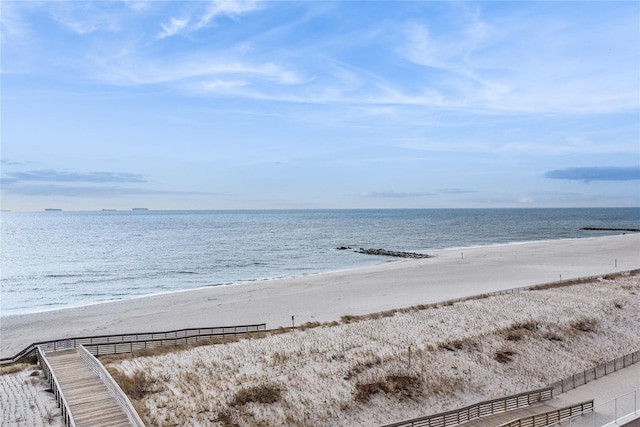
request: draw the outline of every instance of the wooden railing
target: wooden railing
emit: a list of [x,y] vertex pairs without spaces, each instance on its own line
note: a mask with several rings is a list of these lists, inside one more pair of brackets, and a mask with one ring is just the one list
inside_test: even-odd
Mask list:
[[266,331],[266,324],[226,328],[216,328],[208,329],[209,333],[205,333],[205,330],[201,329],[199,334],[173,337],[155,338],[138,336],[138,340],[128,341],[109,342],[89,344],[83,344],[83,347],[93,355],[97,357],[112,354],[131,353],[138,350],[158,348],[164,346],[172,346],[192,344],[204,341],[209,341],[217,338],[236,337],[262,331]]
[[49,362],[46,358],[45,353],[38,348],[36,348],[40,365],[41,365],[43,372],[49,382],[50,387],[54,394],[57,403],[61,411],[63,420],[65,427],[76,427],[76,424],[68,404],[58,380]]
[[502,424],[497,427],[542,427],[551,425],[565,419],[588,412],[593,411],[594,407],[594,401],[591,400],[567,407],[518,419]]
[[128,398],[104,367],[97,359],[82,346],[80,346],[78,350],[81,357],[90,369],[101,379],[102,383],[106,386],[110,393],[116,400],[127,416],[132,426],[137,427],[146,427]]
[[238,336],[266,330],[266,323],[259,324],[206,328],[193,328],[161,332],[151,332],[128,334],[94,336],[41,342],[32,344],[13,357],[2,359],[2,363],[14,363],[25,358],[37,357],[44,373],[48,380],[62,414],[63,421],[66,427],[77,427],[74,419],[58,380],[46,356],[47,352],[78,349],[82,358],[86,361],[93,372],[99,376],[110,392],[123,408],[133,426],[145,426],[126,396],[104,368],[91,352],[92,347],[95,352],[102,350],[102,354],[129,352],[137,348],[151,348],[163,345],[172,345],[184,343],[193,343],[207,339],[231,336]]
[[37,342],[30,345],[12,357],[0,359],[0,365],[15,363],[22,360],[36,357],[36,351],[37,347],[41,347],[43,351],[54,351],[79,347],[80,345],[89,346],[94,344],[115,343],[124,343],[146,341],[151,341],[163,339],[173,339],[194,337],[201,336],[225,336],[229,335],[238,336],[254,332],[266,331],[266,323],[260,324],[217,327],[192,328],[160,332],[149,332],[122,334],[67,338],[50,341]]
[[551,399],[553,396],[553,389],[547,388],[519,394],[507,397],[482,402],[460,409],[439,414],[421,417],[386,425],[382,427],[442,427],[453,426],[478,418],[485,416],[503,412],[528,406],[535,403]]

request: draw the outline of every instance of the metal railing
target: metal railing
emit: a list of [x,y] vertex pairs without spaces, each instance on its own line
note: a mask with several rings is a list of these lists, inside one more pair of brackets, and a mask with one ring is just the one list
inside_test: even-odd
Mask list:
[[460,409],[439,414],[421,417],[386,425],[382,427],[442,427],[453,426],[478,418],[528,406],[535,403],[551,399],[553,396],[553,389],[551,387],[497,399],[482,402]]
[[80,356],[91,370],[96,374],[107,388],[109,392],[116,400],[123,410],[130,422],[132,426],[139,427],[146,427],[126,395],[99,361],[81,345],[78,349]]
[[58,380],[49,362],[46,358],[45,353],[38,348],[35,348],[38,356],[39,362],[53,392],[57,403],[61,411],[65,427],[77,427],[69,406]]
[[587,412],[592,411],[594,407],[594,401],[591,400],[567,407],[543,413],[525,417],[502,424],[497,427],[542,427],[555,424],[559,421],[569,418],[578,414],[582,415]]
[[[575,374],[553,384],[549,387],[541,390],[549,390],[549,397],[538,401],[551,399],[555,395],[565,392],[612,373],[636,363],[640,362],[640,350],[601,364],[595,367]],[[440,427],[453,426],[483,416],[523,407],[528,405],[515,406],[509,405],[508,409],[500,411],[488,412],[484,407],[482,411],[475,410],[474,407],[478,405],[483,405],[488,402],[483,402],[478,404],[469,406],[465,408],[444,413],[421,417],[383,426],[384,427],[402,427],[406,426],[415,427]],[[527,395],[528,393],[521,394],[491,401],[487,401],[490,403],[510,399]],[[640,401],[635,404],[640,408]],[[534,394],[539,391],[529,392]]]
[[612,425],[623,425],[627,422],[640,417],[640,389],[636,390],[594,407],[590,413],[575,416],[551,425],[559,427],[561,426],[574,427],[598,427]]
[[566,378],[551,385],[554,390],[554,395],[560,394],[605,376],[634,364],[640,362],[640,350],[634,352],[604,363],[598,365],[592,368],[576,373],[571,376]]

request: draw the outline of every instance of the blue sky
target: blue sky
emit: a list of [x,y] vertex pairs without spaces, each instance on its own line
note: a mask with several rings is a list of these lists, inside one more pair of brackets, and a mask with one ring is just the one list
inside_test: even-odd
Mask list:
[[1,2],[2,208],[18,211],[52,207],[70,210],[128,209],[143,206],[152,209],[537,207],[640,206],[640,3],[633,1],[576,2],[324,1],[214,1]]

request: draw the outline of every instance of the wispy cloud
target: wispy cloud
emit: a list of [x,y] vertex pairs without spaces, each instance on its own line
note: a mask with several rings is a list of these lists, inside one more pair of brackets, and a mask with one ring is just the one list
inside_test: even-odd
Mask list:
[[62,2],[54,4],[54,8],[51,13],[51,18],[67,29],[79,35],[86,35],[98,31],[114,32],[121,30],[120,17],[121,15],[108,4],[95,3],[89,2],[74,2],[70,4]]
[[21,166],[26,164],[29,162],[20,162],[14,161],[7,159],[0,159],[0,164],[8,166]]
[[180,32],[186,27],[189,22],[188,18],[183,19],[171,18],[169,22],[165,24],[161,24],[162,30],[158,35],[158,38],[161,39],[172,36]]
[[72,182],[95,183],[128,183],[126,182],[140,183],[147,182],[143,175],[133,173],[111,172],[96,172],[82,173],[65,171],[61,171],[49,169],[50,170],[40,170],[16,172],[7,172],[3,181],[4,184],[10,183],[27,182]]
[[[254,61],[240,58],[233,52],[222,52],[214,55],[195,53],[159,59],[148,59],[132,56],[115,57],[110,59],[97,58],[95,71],[100,79],[115,85],[126,86],[139,86],[163,84],[186,91],[193,95],[208,95],[217,91],[251,85],[260,87],[266,83],[282,85],[293,85],[308,80],[284,66],[273,62]],[[247,97],[247,93],[235,92],[236,96]]]
[[543,196],[564,197],[575,197],[584,195],[582,193],[572,192],[556,192],[546,191],[542,191],[540,192],[531,192],[530,194],[533,196]]
[[[570,7],[558,6],[553,14],[540,13],[540,8],[519,7],[515,8],[486,6],[486,9],[503,10],[488,17],[478,11],[464,11],[451,18],[449,30],[440,35],[436,29],[443,27],[430,19],[407,22],[404,27],[405,41],[398,51],[408,60],[425,68],[424,90],[444,108],[473,108],[488,111],[585,113],[613,111],[630,111],[638,108],[637,79],[628,67],[616,66],[637,57],[637,41],[625,46],[605,41],[626,37],[637,40],[637,24],[631,24],[632,19],[637,22],[637,9],[624,18],[593,20],[589,13],[579,14],[571,13]],[[594,63],[599,71],[594,73]]]
[[[594,59],[583,54],[582,39],[594,40],[595,35],[571,35],[568,29],[575,17],[562,10],[551,24],[545,14],[535,10],[522,20],[531,7],[504,8],[507,12],[495,13],[492,6],[450,5],[457,13],[445,15],[451,19],[443,32],[438,12],[431,14],[428,8],[416,7],[419,17],[397,20],[379,19],[375,25],[386,30],[377,32],[369,21],[355,19],[355,27],[340,25],[336,32],[313,32],[318,24],[335,20],[334,14],[351,13],[350,3],[326,7],[278,7],[258,1],[219,0],[207,2],[170,2],[153,6],[154,13],[134,12],[126,2],[119,7],[80,6],[55,8],[51,14],[57,22],[79,34],[90,34],[136,27],[136,31],[121,31],[123,37],[109,38],[104,35],[91,44],[93,50],[75,53],[67,60],[84,69],[90,77],[110,85],[129,86],[162,85],[173,91],[192,96],[232,96],[239,99],[280,101],[292,103],[372,106],[383,112],[391,106],[410,106],[418,109],[463,110],[500,113],[545,112],[584,113],[638,109],[636,69],[615,65],[634,54],[633,48],[616,43],[596,42],[588,54],[598,57],[598,72],[592,72]],[[606,40],[631,39],[630,25],[615,26],[603,21],[595,32]],[[263,11],[259,20],[242,20],[244,15]],[[170,42],[165,39],[188,35]]]
[[640,180],[640,166],[632,166],[630,167],[583,167],[569,168],[549,171],[544,174],[545,178],[568,180],[574,180],[587,182],[596,181],[619,181]]
[[24,39],[29,32],[31,27],[26,19],[22,15],[22,8],[17,7],[17,4],[13,4],[10,2],[6,2],[2,4],[2,25],[0,29],[0,35],[3,46],[15,44]]
[[128,8],[133,11],[139,13],[148,10],[155,1],[151,0],[146,0],[148,1],[142,0],[122,0],[123,4]]
[[211,193],[170,191],[150,189],[113,186],[92,186],[41,184],[35,185],[20,185],[3,187],[3,191],[12,194],[26,196],[56,196],[79,197],[111,197],[128,196],[151,195],[202,195]]
[[457,188],[448,188],[444,189],[439,189],[438,192],[444,194],[456,195],[457,194],[465,194],[474,193],[478,192],[474,190],[469,190]]
[[206,3],[206,7],[201,8],[199,3],[194,3],[195,7],[180,18],[171,17],[167,23],[161,23],[162,31],[158,34],[157,38],[162,39],[184,33],[194,32],[211,25],[216,18],[220,16],[236,16],[257,10],[261,8],[260,2],[251,0],[213,0]]
[[195,29],[199,29],[207,26],[217,17],[221,15],[232,16],[239,15],[261,9],[262,5],[260,1],[252,0],[211,0],[207,7],[195,26]]
[[366,192],[360,193],[360,197],[371,198],[383,198],[396,199],[415,198],[419,197],[430,196],[434,194],[427,192],[407,192],[385,191],[382,192]]
[[199,88],[205,91],[217,93],[230,90],[235,88],[247,86],[251,84],[249,81],[243,80],[232,80],[212,79],[214,80],[205,81],[199,84]]
[[80,197],[110,197],[144,195],[214,195],[214,193],[191,192],[186,191],[161,190],[150,188],[133,187],[126,184],[139,184],[148,182],[145,175],[135,173],[117,172],[88,172],[84,173],[49,169],[5,173],[0,180],[2,191],[8,194],[27,196],[57,196]]

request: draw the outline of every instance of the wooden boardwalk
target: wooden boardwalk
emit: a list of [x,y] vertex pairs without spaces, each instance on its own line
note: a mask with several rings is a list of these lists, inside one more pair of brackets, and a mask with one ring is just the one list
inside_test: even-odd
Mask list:
[[117,426],[130,427],[131,423],[122,408],[108,390],[106,386],[81,357],[76,349],[47,353],[46,358],[55,373],[74,419],[78,427]]

